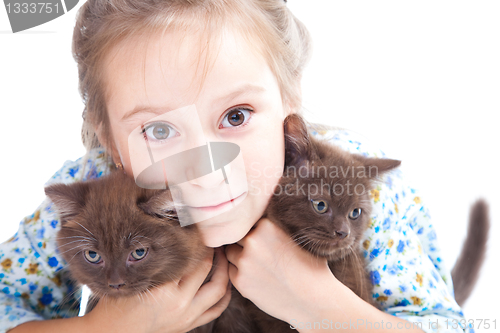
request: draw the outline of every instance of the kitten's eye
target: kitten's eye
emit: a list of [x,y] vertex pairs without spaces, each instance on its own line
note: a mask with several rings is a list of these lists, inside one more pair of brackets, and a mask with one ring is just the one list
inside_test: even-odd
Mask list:
[[141,132],[146,140],[155,142],[156,141],[162,141],[173,137],[178,135],[178,132],[174,128],[163,122],[156,122],[143,127],[145,128],[141,130]]
[[141,248],[142,249],[137,249],[131,253],[131,255],[135,260],[139,260],[143,259],[146,255],[147,253],[147,249]]
[[98,263],[101,261],[101,257],[97,252],[89,250],[85,250],[87,251],[84,251],[84,256],[88,262],[89,261],[91,263]]
[[239,107],[229,111],[224,117],[220,127],[236,127],[240,126],[245,122],[247,122],[249,118],[250,119],[252,110],[245,108]]
[[328,205],[326,201],[322,200],[315,200],[311,199],[311,202],[313,207],[315,211],[321,214],[325,213],[327,211],[328,207]]
[[355,208],[354,210],[349,213],[349,218],[353,220],[357,219],[361,214],[362,211],[361,208]]

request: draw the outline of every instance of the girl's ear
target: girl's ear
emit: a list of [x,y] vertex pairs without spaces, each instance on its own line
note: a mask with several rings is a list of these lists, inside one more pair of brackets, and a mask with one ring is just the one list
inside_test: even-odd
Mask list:
[[284,117],[288,116],[292,114],[298,114],[302,106],[301,103],[301,90],[297,88],[298,93],[296,94],[300,97],[296,99],[298,100],[293,101],[287,100],[283,106],[284,112]]
[[65,225],[69,219],[79,214],[84,207],[86,202],[87,195],[89,191],[89,184],[86,182],[79,182],[70,185],[62,184],[55,184],[45,188],[45,193],[51,200],[55,206],[56,210],[60,214],[61,225]]
[[292,114],[297,113],[297,111],[292,105],[290,102],[286,102],[286,104],[284,106],[284,116],[286,117]]
[[[103,131],[103,123],[101,122],[94,130],[98,138],[100,143],[104,146],[107,151],[110,152],[114,163],[116,164],[118,163],[122,163],[120,155],[116,146],[111,138],[108,139],[104,134]],[[112,141],[110,142],[107,141]]]

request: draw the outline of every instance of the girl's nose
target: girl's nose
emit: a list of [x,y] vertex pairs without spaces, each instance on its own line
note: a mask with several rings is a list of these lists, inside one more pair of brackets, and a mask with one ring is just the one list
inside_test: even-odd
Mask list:
[[[228,179],[231,173],[231,165],[229,164],[220,169],[216,170],[204,176],[196,178],[189,180],[190,183],[194,185],[197,185],[204,188],[215,188],[225,183],[228,184],[229,180]],[[187,178],[190,179],[192,177]]]

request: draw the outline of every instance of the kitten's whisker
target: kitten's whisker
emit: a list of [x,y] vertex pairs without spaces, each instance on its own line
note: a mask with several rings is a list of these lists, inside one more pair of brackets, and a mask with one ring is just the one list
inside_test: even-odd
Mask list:
[[347,262],[348,262],[347,258],[348,254],[346,254],[347,250],[344,248],[341,249],[341,254],[343,266],[342,272],[344,272],[347,268]]
[[138,225],[137,225],[133,232],[129,233],[132,235],[134,235],[134,239],[137,234],[138,230],[140,226]]
[[[316,256],[318,256],[320,247],[321,245],[321,240],[315,240],[317,241],[313,242],[312,249],[312,253]],[[318,249],[316,250],[315,251],[315,246]]]
[[316,227],[310,226],[308,227],[303,228],[292,234],[289,236],[292,238],[301,234],[304,234],[305,235],[304,231],[306,231],[308,229],[313,229]]
[[73,243],[78,242],[86,242],[86,244],[91,244],[86,240],[73,240],[75,241],[68,242],[61,245],[61,247],[64,246],[66,246]]
[[[93,240],[96,241],[96,239],[90,236],[89,235],[85,230],[77,229],[73,227],[62,226],[61,229],[62,230],[68,230],[72,232],[78,232],[82,233]],[[77,237],[84,237],[82,236],[74,236]]]
[[308,244],[312,242],[311,238],[310,240],[309,238],[308,241],[304,244],[302,246],[303,249],[307,250],[306,247]]
[[292,239],[297,242],[301,239],[309,237],[306,235],[305,235],[295,238]]
[[140,241],[135,241],[138,242],[141,246],[141,247],[145,249],[146,247],[147,249],[147,247],[143,245]]
[[70,264],[73,259],[74,259],[76,255],[80,254],[82,251],[81,249],[80,251],[76,252],[67,263],[68,263],[68,266]]
[[293,239],[289,239],[287,243],[285,244],[295,243],[296,245],[300,245],[297,243],[298,242]]
[[93,240],[93,238],[82,236],[70,236],[66,237],[58,237],[58,239],[65,239],[76,238],[83,239],[91,241]]
[[[169,290],[164,288],[162,291],[166,291],[165,290],[169,293],[165,294],[170,297],[169,298],[172,300],[176,298],[175,297],[173,293]],[[160,286],[155,286],[154,288],[150,288],[153,289],[160,289]]]
[[95,235],[91,232],[85,227],[83,225],[76,221],[73,221],[79,225],[91,234],[94,238],[95,240]]
[[87,246],[90,244],[81,244],[79,245],[78,245],[74,247],[73,247],[70,249],[60,253],[61,256],[63,254],[69,252],[81,247]]
[[135,296],[140,300],[138,301],[142,302],[142,299],[140,297],[140,293],[136,293]]
[[145,301],[143,297],[143,291],[140,291],[138,295],[139,295],[142,303],[143,303],[144,305]]
[[[135,238],[139,238],[139,237],[148,239],[149,240],[154,243],[158,244],[160,247],[165,248],[165,246],[164,246],[160,243],[148,237],[140,235],[137,235],[133,238],[132,238],[131,242],[137,242],[141,243],[139,241],[135,240]],[[142,244],[141,245],[142,247]]]
[[[74,250],[81,247],[87,246],[89,244],[78,244],[80,245],[76,245],[69,249],[65,251],[61,251],[65,249],[62,247],[58,247],[57,250],[60,255],[61,255]],[[83,249],[78,250],[80,251]]]
[[159,305],[159,303],[157,299],[156,298],[149,289],[146,289],[146,290],[153,298],[158,305]]
[[[62,310],[67,307],[68,309],[73,307],[76,304],[78,304],[78,300],[72,297],[78,292],[82,289],[78,287],[75,287],[75,288],[62,297],[60,302],[54,307],[54,311],[57,313],[61,310]],[[72,303],[69,303],[72,298],[73,298]]]
[[306,237],[305,239],[299,242],[295,242],[298,243],[296,244],[300,246],[301,245],[306,241],[308,240]]
[[[358,269],[358,273],[360,284],[361,282],[360,290],[365,290],[365,280],[363,276],[363,271]],[[360,263],[360,259],[357,251],[355,251],[352,247],[352,253],[354,254],[354,258],[356,261],[358,267],[363,267],[364,269],[364,263]]]

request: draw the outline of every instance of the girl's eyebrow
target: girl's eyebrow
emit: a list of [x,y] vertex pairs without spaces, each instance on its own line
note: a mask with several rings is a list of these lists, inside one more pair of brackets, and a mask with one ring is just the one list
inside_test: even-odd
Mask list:
[[[222,96],[214,100],[213,104],[223,104],[228,103],[233,100],[237,97],[244,94],[259,93],[263,92],[266,90],[261,86],[249,83],[247,83],[242,85],[233,91]],[[134,115],[141,113],[152,113],[160,115],[175,109],[168,106],[158,107],[149,106],[145,105],[137,105],[133,110],[129,111],[122,117],[121,121],[126,120]]]

